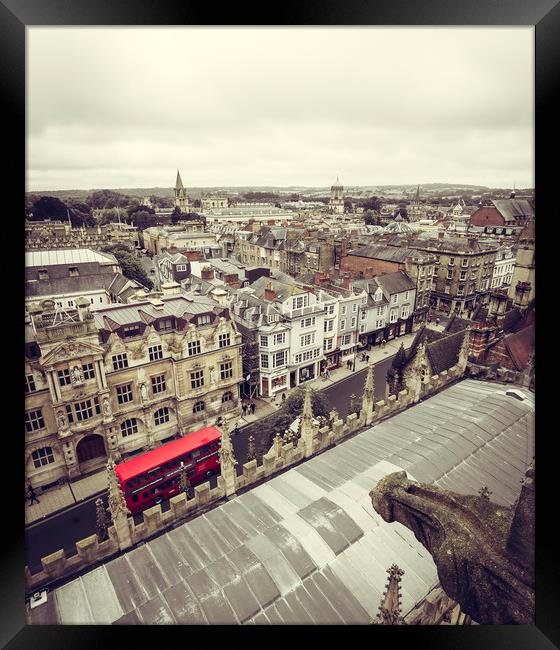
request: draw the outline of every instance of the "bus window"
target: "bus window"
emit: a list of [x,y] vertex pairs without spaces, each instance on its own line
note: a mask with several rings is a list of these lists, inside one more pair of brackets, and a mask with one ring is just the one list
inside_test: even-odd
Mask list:
[[150,495],[150,490],[148,490],[142,493],[143,498],[148,498]]
[[196,449],[191,452],[191,457],[194,459],[200,456],[201,454],[201,449]]
[[138,494],[134,494],[133,496],[132,494],[132,499],[134,502],[138,502]]

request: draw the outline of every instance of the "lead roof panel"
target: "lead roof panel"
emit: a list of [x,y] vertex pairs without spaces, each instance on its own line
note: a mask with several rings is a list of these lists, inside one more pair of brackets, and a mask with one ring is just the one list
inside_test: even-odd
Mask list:
[[403,568],[403,613],[424,597],[438,578],[431,556],[406,527],[385,523],[372,507],[369,492],[385,474],[405,468],[410,478],[433,483],[460,493],[475,493],[484,483],[492,492],[491,499],[508,506],[515,501],[533,446],[533,396],[523,389],[524,402],[506,395],[504,385],[465,379],[412,408],[372,427],[320,455],[166,533],[51,592],[50,609],[30,609],[29,622],[80,623],[105,622],[128,624],[140,621],[146,623],[331,622],[372,623],[386,582],[386,570],[394,561]]

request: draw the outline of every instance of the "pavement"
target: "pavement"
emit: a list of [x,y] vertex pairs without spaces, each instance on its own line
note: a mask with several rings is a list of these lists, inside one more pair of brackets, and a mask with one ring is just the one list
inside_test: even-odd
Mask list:
[[[38,495],[39,503],[29,504],[26,499],[25,521],[27,525],[43,520],[56,513],[67,509],[105,491],[107,487],[107,482],[105,469],[94,474],[60,486],[52,488]],[[328,379],[318,378],[305,383],[314,389],[319,390],[325,389],[353,375],[367,366],[367,362],[361,361],[361,352],[356,355],[356,362],[354,370],[347,368],[344,359],[341,367],[331,371]],[[273,398],[256,397],[251,400],[256,406],[255,413],[241,416],[237,421],[240,428],[269,415],[281,406],[281,399],[280,394]],[[412,343],[415,333],[402,336],[387,343],[384,348],[376,347],[364,352],[370,356],[370,363],[375,364],[395,354],[402,343],[407,349]]]

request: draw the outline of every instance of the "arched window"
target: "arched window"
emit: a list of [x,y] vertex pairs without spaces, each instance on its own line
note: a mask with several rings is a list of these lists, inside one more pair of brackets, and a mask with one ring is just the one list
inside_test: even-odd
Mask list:
[[32,453],[32,457],[34,464],[35,468],[39,468],[45,465],[49,464],[54,463],[54,455],[51,447],[45,447],[36,450]]
[[224,403],[233,400],[233,393],[230,391],[228,391],[224,393],[222,397],[222,403]]
[[204,401],[199,401],[195,403],[193,407],[193,413],[195,413],[200,412],[205,410],[205,405]]
[[154,413],[154,421],[155,427],[169,421],[170,420],[169,411],[169,407],[163,407],[159,409]]
[[121,429],[121,435],[124,437],[135,434],[138,432],[137,418],[132,418],[128,419],[121,423],[120,427]]

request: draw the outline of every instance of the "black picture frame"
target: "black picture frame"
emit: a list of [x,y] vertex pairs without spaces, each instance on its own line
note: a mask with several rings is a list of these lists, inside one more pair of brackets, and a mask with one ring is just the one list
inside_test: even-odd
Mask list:
[[[283,2],[266,8],[235,3],[220,7],[213,3],[145,0],[0,0],[0,59],[2,66],[4,124],[13,143],[4,150],[10,161],[5,187],[13,206],[10,218],[14,223],[10,249],[17,255],[22,251],[23,228],[18,230],[24,191],[25,143],[25,27],[42,25],[268,25],[401,25],[490,26],[535,25],[536,94],[535,99],[536,184],[540,212],[553,207],[553,174],[558,163],[546,164],[547,151],[556,155],[553,122],[557,108],[551,97],[558,86],[558,58],[560,26],[560,6],[557,0],[400,0],[373,2],[346,0],[342,2]],[[376,628],[353,630],[373,637],[373,642],[394,642],[396,634],[399,640],[433,648],[485,648],[532,649],[557,647],[560,642],[560,616],[558,559],[546,502],[546,494],[554,494],[553,470],[546,467],[549,458],[548,447],[556,426],[548,425],[537,445],[537,479],[536,626],[503,626]],[[256,634],[259,641],[269,630],[260,627],[209,631],[201,628],[176,629],[87,626],[27,626],[25,619],[24,594],[24,554],[21,510],[16,503],[18,513],[10,521],[9,534],[3,533],[2,571],[0,575],[0,643],[7,648],[78,648],[123,645],[132,646],[136,641],[143,646],[154,643],[162,646],[162,635],[172,632],[178,643],[215,643],[215,634],[225,632],[230,643],[241,641],[240,635]],[[3,410],[11,413],[15,425],[11,428],[4,417],[5,458],[22,458],[21,420],[14,405],[23,403],[23,393],[15,380],[11,400]],[[317,633],[334,636],[335,629],[291,628],[301,643],[316,641]],[[6,470],[13,473],[14,496],[21,494],[23,464],[14,460]],[[20,360],[16,334],[11,330],[4,340],[14,341],[7,351],[14,355],[13,368],[20,368]],[[289,630],[277,630],[267,637],[275,640]],[[17,307],[14,328],[19,328]]]

